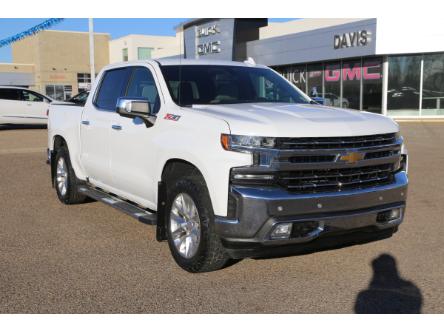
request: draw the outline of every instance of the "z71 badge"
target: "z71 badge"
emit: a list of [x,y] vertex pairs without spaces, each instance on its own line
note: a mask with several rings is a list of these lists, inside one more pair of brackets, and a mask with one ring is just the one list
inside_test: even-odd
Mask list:
[[167,113],[164,118],[164,119],[168,120],[177,121],[179,120],[181,116]]

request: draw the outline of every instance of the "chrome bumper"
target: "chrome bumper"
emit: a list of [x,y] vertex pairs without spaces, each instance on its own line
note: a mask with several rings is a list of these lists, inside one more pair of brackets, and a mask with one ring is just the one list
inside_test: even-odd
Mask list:
[[[406,173],[402,171],[396,174],[394,183],[387,185],[370,188],[330,193],[308,194],[294,194],[278,188],[258,188],[234,186],[230,189],[236,203],[235,218],[216,217],[215,230],[225,243],[252,243],[266,246],[305,243],[329,234],[342,233],[365,229],[383,230],[394,229],[402,222],[404,214],[407,194],[408,180]],[[318,221],[319,229],[306,237],[279,240],[271,240],[270,234],[275,224],[284,222],[301,223],[308,221]],[[401,208],[401,218],[389,222],[381,223],[376,220],[378,213],[395,208]]]

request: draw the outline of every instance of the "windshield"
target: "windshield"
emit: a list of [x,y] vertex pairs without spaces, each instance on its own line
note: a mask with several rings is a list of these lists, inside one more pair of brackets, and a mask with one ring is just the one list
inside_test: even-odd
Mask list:
[[189,65],[179,66],[162,66],[161,69],[169,89],[171,95],[176,104],[183,106],[201,104],[225,104],[248,103],[310,103],[310,99],[297,90],[285,79],[271,70],[266,68],[258,68],[239,66],[205,65]]

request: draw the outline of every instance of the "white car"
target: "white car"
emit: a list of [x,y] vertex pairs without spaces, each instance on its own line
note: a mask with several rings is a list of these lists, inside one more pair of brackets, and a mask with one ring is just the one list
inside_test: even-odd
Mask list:
[[84,106],[73,104],[51,104],[48,125],[48,143],[53,185],[61,202],[65,204],[82,203],[87,196],[103,202],[157,228],[157,240],[168,241],[173,257],[180,266],[189,272],[201,272],[219,269],[231,258],[258,257],[281,251],[305,250],[328,246],[334,243],[367,241],[392,236],[403,219],[407,193],[407,156],[397,123],[385,116],[319,105],[274,71],[266,67],[250,63],[192,60],[165,59],[107,65],[99,75]]
[[19,87],[4,86],[0,86],[0,124],[33,124],[31,125],[47,124],[47,112],[52,99],[46,96],[28,89]]

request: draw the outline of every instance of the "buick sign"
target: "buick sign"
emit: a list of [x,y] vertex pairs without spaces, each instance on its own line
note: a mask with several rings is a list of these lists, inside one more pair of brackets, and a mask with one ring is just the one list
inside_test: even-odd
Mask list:
[[366,46],[371,40],[371,32],[364,30],[359,30],[361,31],[350,32],[334,36],[334,49],[338,49],[354,47]]
[[204,27],[198,27],[196,33],[198,38],[213,35],[220,33],[220,29],[219,29],[218,25],[215,24],[210,26]]

